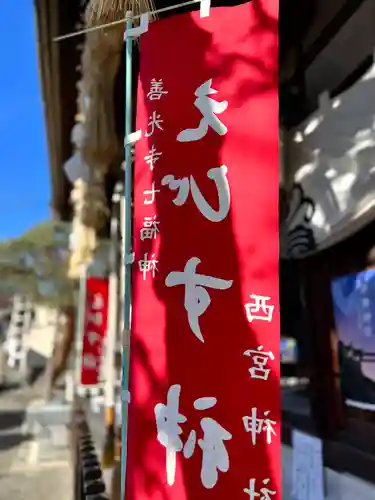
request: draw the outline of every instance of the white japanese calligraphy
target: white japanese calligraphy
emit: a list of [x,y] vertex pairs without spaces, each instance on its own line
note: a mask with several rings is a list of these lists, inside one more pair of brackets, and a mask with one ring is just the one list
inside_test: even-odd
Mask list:
[[249,298],[254,299],[254,302],[245,304],[245,308],[248,320],[250,323],[254,320],[261,320],[271,322],[273,314],[274,309],[274,305],[267,305],[266,303],[270,298],[270,297],[255,295],[257,294],[251,294]]
[[90,322],[97,326],[101,326],[103,321],[103,316],[101,312],[93,312],[88,315],[88,322]]
[[151,255],[151,259],[148,259],[148,253],[144,253],[144,259],[138,262],[140,273],[141,271],[143,275],[143,279],[146,280],[147,273],[151,272],[153,277],[155,277],[155,272],[157,271],[157,267],[158,261],[154,259],[155,255],[153,254]]
[[156,146],[154,145],[153,144],[150,150],[149,149],[149,154],[144,157],[144,158],[146,162],[149,166],[151,171],[154,170],[155,164],[160,158],[160,157],[162,154],[161,152],[157,152]]
[[148,129],[145,133],[145,137],[150,137],[154,134],[155,130],[155,128],[157,128],[162,131],[164,130],[162,126],[163,120],[162,118],[161,120],[161,115],[157,114],[156,111],[153,111],[153,115],[149,117]]
[[170,190],[178,190],[177,196],[172,202],[178,206],[182,206],[186,201],[190,190],[194,201],[197,207],[204,217],[213,222],[220,222],[228,215],[230,207],[230,192],[229,183],[227,177],[228,168],[223,164],[221,167],[213,168],[207,172],[207,177],[214,181],[218,194],[219,207],[218,210],[213,209],[206,201],[197,185],[193,176],[187,177],[180,179],[175,179],[173,175],[168,175],[164,176],[161,182],[163,186],[167,185]]
[[183,272],[174,271],[169,273],[165,281],[166,287],[171,287],[179,285],[185,285],[185,290],[184,307],[187,312],[189,325],[195,336],[202,342],[204,341],[199,324],[199,318],[207,309],[211,302],[210,295],[204,287],[220,290],[226,290],[232,286],[233,280],[226,280],[208,276],[196,274],[196,267],[201,263],[200,259],[196,257],[192,257],[187,262]]
[[202,485],[209,489],[213,488],[216,484],[218,480],[218,470],[224,473],[229,470],[229,457],[224,442],[224,441],[232,439],[232,435],[214,420],[210,418],[203,418],[201,421],[201,427],[205,436],[197,442],[203,452],[203,456],[201,474]]
[[179,424],[186,422],[187,418],[179,413],[179,400],[181,389],[181,385],[174,385],[169,388],[167,399],[167,405],[165,405],[160,403],[155,406],[155,414],[157,429],[157,439],[166,449],[166,463],[167,481],[170,486],[174,484],[176,465],[176,453],[182,451],[183,447],[183,442],[179,436],[182,434],[182,430]]
[[[166,405],[160,403],[155,406],[155,414],[157,430],[157,439],[166,449],[166,463],[167,481],[170,486],[174,484],[176,467],[176,454],[182,451],[185,458],[190,459],[193,455],[197,444],[196,431],[192,429],[184,445],[181,438],[182,430],[180,424],[185,423],[187,420],[185,416],[179,413],[179,401],[181,390],[181,386],[176,384],[170,387],[168,392]],[[203,454],[201,472],[201,480],[204,487],[210,489],[214,487],[218,480],[218,471],[225,473],[229,470],[229,457],[224,442],[231,439],[232,435],[213,419],[205,417],[201,419],[201,428],[203,432],[203,438],[198,440],[198,445],[202,450]],[[215,406],[217,402],[216,398],[210,397],[203,397],[194,401],[194,408],[198,411],[204,411]]]
[[153,78],[151,81],[150,88],[149,93],[148,91],[147,98],[150,100],[160,100],[162,96],[168,94],[168,93],[169,92],[164,90],[163,81],[162,79],[158,80],[157,80]]
[[276,436],[275,425],[276,427],[277,422],[268,418],[270,411],[264,411],[264,418],[257,418],[257,408],[253,406],[251,413],[251,417],[247,416],[243,416],[243,421],[246,432],[251,432],[252,442],[254,446],[256,443],[258,433],[259,434],[265,433],[266,439],[267,444],[271,444],[272,440],[272,436]]
[[98,310],[103,309],[104,305],[104,301],[103,297],[101,293],[95,293],[94,295],[94,299],[91,307],[93,308],[91,309]]
[[249,486],[249,488],[245,488],[243,491],[249,496],[249,500],[254,500],[259,497],[259,500],[272,500],[272,498],[271,497],[276,495],[276,491],[271,490],[267,487],[270,481],[270,479],[269,478],[262,480],[263,486],[260,490],[260,492],[256,492],[255,487],[256,480],[253,478],[254,479],[250,479]]
[[222,136],[226,134],[228,129],[220,120],[216,115],[222,113],[228,108],[228,101],[217,102],[209,96],[219,92],[211,88],[212,82],[211,78],[196,89],[195,94],[197,98],[194,104],[196,106],[203,116],[198,127],[194,129],[186,129],[179,133],[177,137],[177,141],[182,142],[188,142],[200,140],[207,134],[209,125],[218,135]]
[[101,340],[101,335],[96,332],[89,331],[87,335],[88,341],[91,344],[89,345],[93,345],[97,342],[100,342]]
[[156,235],[159,231],[158,227],[159,223],[156,219],[156,215],[152,217],[144,217],[143,226],[140,230],[140,237],[142,241],[146,240],[147,239],[156,239]]
[[370,307],[371,303],[369,298],[363,297],[362,300],[362,307],[366,308]]
[[359,328],[363,333],[367,337],[372,337],[373,333],[372,324],[372,315],[370,305],[371,303],[367,296],[361,296],[361,305],[358,317],[358,324]]
[[145,195],[144,201],[144,205],[150,205],[154,203],[155,201],[155,195],[161,191],[156,189],[155,188],[155,184],[153,181],[152,185],[151,190],[147,190],[143,191],[144,197]]
[[83,366],[88,369],[96,369],[97,365],[97,361],[94,355],[92,354],[85,354],[83,357]]
[[275,357],[271,351],[267,352],[263,352],[263,346],[259,346],[257,350],[248,350],[244,352],[245,357],[246,356],[252,357],[254,366],[249,369],[249,372],[252,378],[264,380],[268,380],[268,377],[271,370],[265,367],[269,359],[274,361]]

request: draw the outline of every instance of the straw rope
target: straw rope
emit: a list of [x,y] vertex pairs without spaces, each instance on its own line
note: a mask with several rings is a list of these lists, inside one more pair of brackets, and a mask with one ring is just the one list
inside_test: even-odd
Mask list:
[[[77,85],[78,95],[77,99],[78,109],[77,117],[83,126],[79,143],[75,145],[83,160],[91,170],[91,180],[89,184],[80,179],[76,181],[71,196],[74,214],[72,232],[73,246],[71,250],[69,276],[73,278],[79,278],[81,266],[92,260],[96,247],[96,231],[102,227],[108,216],[104,186],[104,179],[111,164],[121,156],[122,146],[116,133],[115,122],[114,83],[120,64],[123,47],[124,24],[119,24],[109,29],[104,29],[88,32],[81,58],[82,79]],[[136,16],[154,9],[153,0],[91,0],[86,10],[84,19],[86,26],[93,27],[106,22],[120,20],[128,9]]]
[[115,79],[120,63],[122,44],[122,37],[117,37],[117,44],[115,43],[116,37],[103,32],[95,32],[88,35],[82,57],[83,87],[88,105],[82,110],[85,117],[86,138],[82,145],[82,156],[84,160],[95,172],[100,172],[102,176],[107,173],[109,166],[120,156],[122,147],[116,135],[114,101],[113,93]]
[[[155,11],[155,5],[153,0],[91,0],[86,10],[86,24],[89,28],[92,27],[104,24],[112,23],[123,19],[125,12],[130,11],[132,12],[134,16],[138,16],[149,11],[151,13]],[[120,24],[120,29],[123,30],[124,26]]]
[[70,254],[68,274],[69,278],[74,279],[79,279],[81,271],[83,265],[89,264],[93,259],[97,244],[95,229],[86,227],[79,220],[74,220],[73,223],[72,235],[74,239],[74,248],[71,249]]
[[97,181],[91,184],[86,183],[82,179],[78,179],[74,184],[74,188],[71,193],[71,200],[73,207],[74,215],[72,225],[72,231],[71,236],[73,243],[71,250],[69,268],[69,277],[75,279],[79,277],[81,267],[92,261],[97,245],[96,230],[101,228],[108,217],[108,210],[106,206],[106,199],[103,184]]
[[74,188],[71,193],[71,201],[73,205],[75,218],[81,222],[84,226],[96,229],[100,229],[104,224],[108,216],[108,210],[106,206],[106,198],[103,183],[97,181],[90,184],[86,183],[82,179],[78,179],[74,184]]
[[[107,28],[112,28],[120,25],[124,26],[126,22],[126,18],[124,16],[117,20],[109,22],[104,22],[90,27],[86,27],[77,31],[72,32],[64,34],[54,38],[53,39],[54,42],[57,42],[83,35],[88,33],[93,32]],[[188,0],[174,5],[148,11],[151,20],[152,18],[156,19],[159,14],[175,10],[184,7],[190,6],[201,2],[201,0]],[[133,16],[133,20],[137,20],[140,18],[140,14]]]
[[[120,23],[117,27],[87,33],[81,60],[82,76],[82,81],[79,91],[78,103],[80,112],[78,115],[85,124],[85,134],[80,148],[83,161],[92,169],[94,176],[105,176],[110,166],[121,157],[123,146],[116,134],[114,100],[114,83],[120,64],[123,46],[124,25]],[[92,27],[103,23],[121,19],[126,11],[131,9],[136,16],[154,9],[153,0],[91,0],[86,8],[84,19],[86,25]]]

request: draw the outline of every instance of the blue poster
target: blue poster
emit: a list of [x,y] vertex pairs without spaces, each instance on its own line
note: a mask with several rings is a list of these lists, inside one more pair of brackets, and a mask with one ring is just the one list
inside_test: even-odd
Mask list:
[[297,363],[298,357],[296,340],[292,338],[281,337],[280,344],[280,362],[287,364],[293,364]]
[[341,383],[343,395],[347,403],[357,407],[375,410],[375,270],[368,270],[360,273],[348,275],[332,280],[332,294],[336,327],[339,343],[339,353],[341,373]]

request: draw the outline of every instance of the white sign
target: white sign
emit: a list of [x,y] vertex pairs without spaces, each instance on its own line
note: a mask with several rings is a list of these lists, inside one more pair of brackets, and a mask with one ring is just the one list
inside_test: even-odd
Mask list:
[[293,448],[293,475],[292,496],[293,500],[324,500],[323,471],[322,442],[319,438],[308,435],[301,432],[293,430],[292,440]]

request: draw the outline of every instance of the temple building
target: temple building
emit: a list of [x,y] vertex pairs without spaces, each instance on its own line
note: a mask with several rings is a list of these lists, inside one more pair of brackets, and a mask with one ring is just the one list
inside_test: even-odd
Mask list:
[[[375,446],[375,369],[370,368],[375,359],[375,339],[371,352],[372,326],[371,266],[367,258],[375,242],[375,3],[371,0],[307,0],[280,0],[280,54],[279,58],[280,142],[280,306],[281,312],[284,479],[285,492],[290,491],[292,478],[291,439],[293,429],[299,429],[323,440],[323,461],[326,473],[328,494],[333,494],[341,481],[343,499],[370,498],[370,482],[374,488]],[[115,184],[123,181],[124,89],[123,25],[63,38],[84,28],[124,18],[124,12],[107,8],[111,2],[85,1],[53,2],[49,0],[36,0],[40,60],[51,173],[54,211],[56,218],[73,222],[71,278],[78,279],[80,266],[92,257],[98,237],[109,234],[109,217]],[[352,290],[358,293],[360,307],[369,308],[362,315],[366,324],[359,327],[367,341],[348,340],[343,317]],[[136,3],[140,13],[174,4],[168,0],[157,0],[154,8],[146,2]],[[237,4],[228,0],[212,2],[211,7]],[[200,5],[191,5],[172,13],[196,9]],[[170,11],[160,16],[173,15]]]

